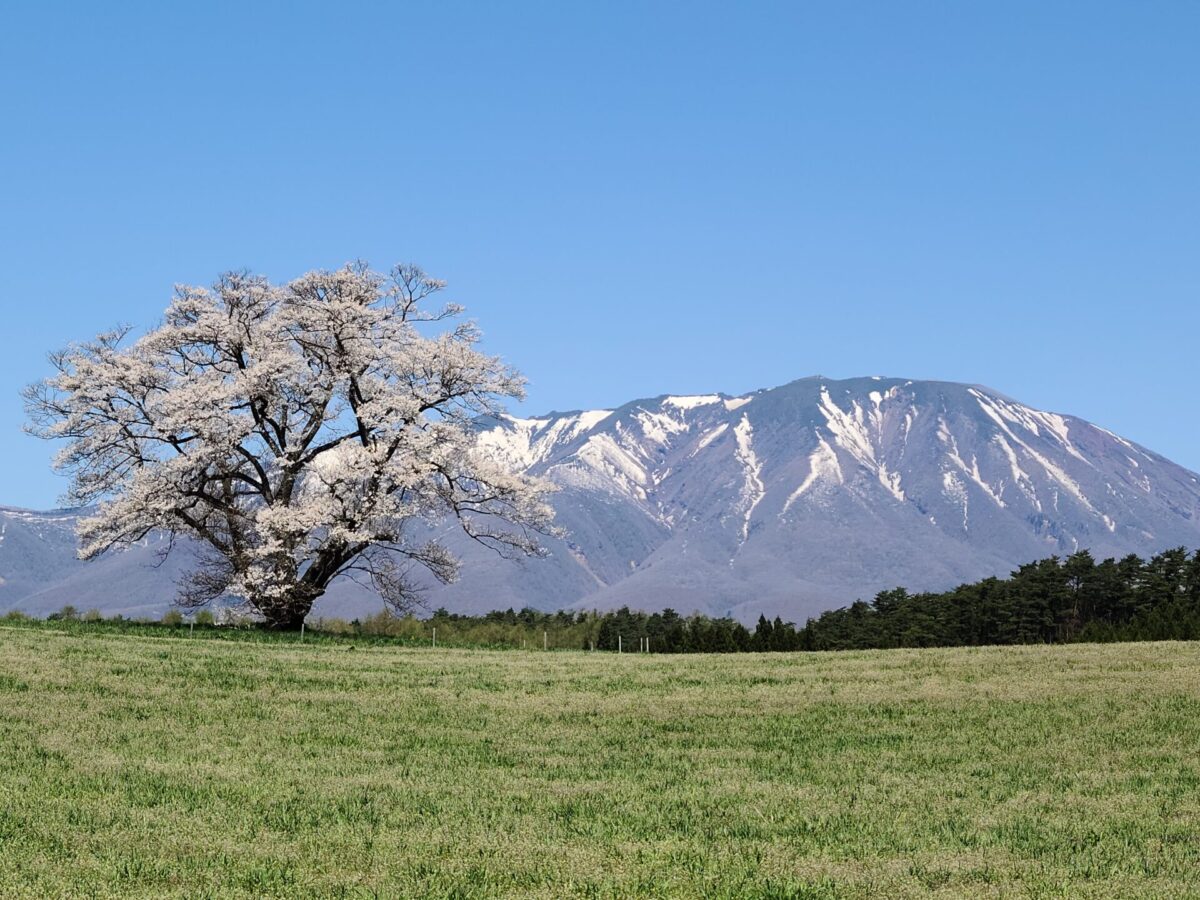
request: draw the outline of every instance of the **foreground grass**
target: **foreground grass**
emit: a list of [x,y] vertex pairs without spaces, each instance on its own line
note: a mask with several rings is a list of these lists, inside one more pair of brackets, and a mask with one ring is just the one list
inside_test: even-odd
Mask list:
[[672,657],[205,641],[32,628],[0,628],[0,896],[703,896],[722,897],[1011,896],[1200,897],[1200,645],[1175,643],[813,654]]

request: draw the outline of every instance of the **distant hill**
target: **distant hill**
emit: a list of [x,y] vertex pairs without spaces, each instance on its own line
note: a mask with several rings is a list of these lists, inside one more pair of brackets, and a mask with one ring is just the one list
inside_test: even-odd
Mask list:
[[[929,591],[1009,571],[1030,560],[1087,548],[1098,558],[1135,553],[1145,556],[1171,546],[1200,547],[1200,476],[1148,450],[1078,418],[1033,409],[982,386],[878,377],[838,380],[814,377],[746,395],[664,396],[629,403],[617,409],[503,418],[481,423],[481,443],[511,466],[545,476],[561,486],[553,501],[568,538],[549,542],[550,558],[520,563],[502,560],[463,540],[464,576],[456,585],[430,588],[427,603],[469,613],[509,607],[678,609],[755,620],[760,613],[796,620],[897,585]],[[178,573],[191,562],[186,547],[157,569],[155,542],[86,565],[73,560],[73,513],[0,509],[0,606],[45,613],[66,604],[149,615],[167,609]],[[318,605],[317,615],[356,614],[377,606],[377,600],[355,584],[343,584]]]

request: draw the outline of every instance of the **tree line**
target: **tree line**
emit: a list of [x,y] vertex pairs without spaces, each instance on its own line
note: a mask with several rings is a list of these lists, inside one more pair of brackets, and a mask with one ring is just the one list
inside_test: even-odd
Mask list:
[[[761,615],[753,629],[729,617],[685,616],[671,609],[650,613],[623,607],[614,611],[541,611],[530,608],[466,615],[439,608],[426,617],[398,616],[386,610],[360,619],[308,618],[309,634],[417,644],[436,643],[447,646],[668,653],[721,653],[763,651],[807,651],[914,647],[1200,639],[1200,555],[1177,547],[1144,560],[1136,555],[1097,562],[1088,551],[1026,563],[1006,578],[989,578],[945,591],[910,593],[902,587],[881,592],[871,601],[860,601],[810,619],[804,626]],[[191,624],[218,631],[256,629],[253,618],[201,611],[187,619],[173,609],[157,625],[178,628]],[[96,609],[79,614],[72,606],[48,617],[61,623],[99,624],[124,629],[152,623],[102,618]]]
[[457,642],[470,642],[471,636],[512,644],[518,634],[527,645],[606,651],[667,653],[734,652],[800,649],[798,632],[793,624],[761,617],[753,631],[732,618],[697,615],[684,616],[672,609],[649,613],[624,607],[610,612],[542,612],[532,609],[496,611],[475,617],[450,613],[444,609],[436,610],[427,623]]
[[1146,559],[1133,555],[1096,561],[1087,550],[1064,557],[1055,556],[1023,565],[1006,578],[991,577],[941,592],[910,592],[902,587],[879,592],[872,601],[860,601],[810,619],[804,626],[761,615],[752,630],[734,619],[681,615],[672,609],[647,614],[625,607],[608,613],[545,613],[534,610],[492,612],[480,617],[460,616],[439,609],[428,622],[442,624],[448,635],[490,634],[499,638],[505,629],[542,636],[552,647],[636,651],[643,647],[660,653],[786,651],[1200,639],[1200,553],[1176,547]]
[[671,609],[649,614],[624,607],[611,612],[581,611],[544,612],[532,608],[499,610],[476,616],[453,613],[441,607],[426,618],[393,615],[387,612],[347,622],[339,619],[316,619],[312,624],[313,630],[345,635],[385,636],[432,641],[436,632],[438,644],[535,649],[576,649],[602,651],[667,653],[730,652],[800,649],[798,632],[793,624],[762,617],[753,631],[730,617],[684,616]]
[[1006,579],[989,578],[942,592],[909,593],[903,588],[880,592],[871,602],[860,601],[810,620],[801,631],[801,646],[814,650],[1156,640],[1190,640],[1200,638],[1200,551],[1191,554],[1179,547],[1144,560],[1136,555],[1097,562],[1087,550],[1062,558],[1055,556],[1021,566]]

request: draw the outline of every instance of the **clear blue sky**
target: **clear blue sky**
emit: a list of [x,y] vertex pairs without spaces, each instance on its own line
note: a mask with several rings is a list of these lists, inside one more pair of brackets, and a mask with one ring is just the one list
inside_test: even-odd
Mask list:
[[177,282],[210,283],[221,270],[248,267],[280,279],[361,257],[380,267],[411,259],[446,280],[486,331],[488,345],[530,376],[528,412],[605,406],[664,392],[745,391],[807,375],[886,374],[984,383],[1036,406],[1081,415],[1200,470],[1200,50],[1200,3],[723,3],[121,4],[7,3],[0,31],[0,282],[5,340],[0,360],[0,503],[49,506],[65,485],[48,471],[50,447],[21,434],[20,386],[46,373],[44,352],[119,322],[152,325]]

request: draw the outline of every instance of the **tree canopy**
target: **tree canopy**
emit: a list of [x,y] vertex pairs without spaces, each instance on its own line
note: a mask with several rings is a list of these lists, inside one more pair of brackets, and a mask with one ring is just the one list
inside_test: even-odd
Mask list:
[[51,355],[54,373],[24,392],[32,433],[65,442],[55,466],[71,476],[68,502],[99,507],[80,523],[81,556],[89,559],[157,532],[197,539],[207,550],[179,595],[183,606],[200,606],[219,597],[239,597],[274,627],[298,627],[313,603],[339,577],[364,577],[400,612],[413,603],[422,570],[443,583],[456,578],[460,561],[430,525],[450,517],[469,538],[505,554],[538,554],[540,536],[553,531],[546,482],[510,471],[476,450],[472,424],[478,416],[499,414],[505,399],[523,397],[523,378],[498,358],[478,351],[479,332],[455,304],[429,308],[445,284],[406,264],[383,274],[356,263],[334,271],[315,271],[280,286],[248,273],[226,273],[211,289],[179,286],[161,324],[135,340],[124,327]]

